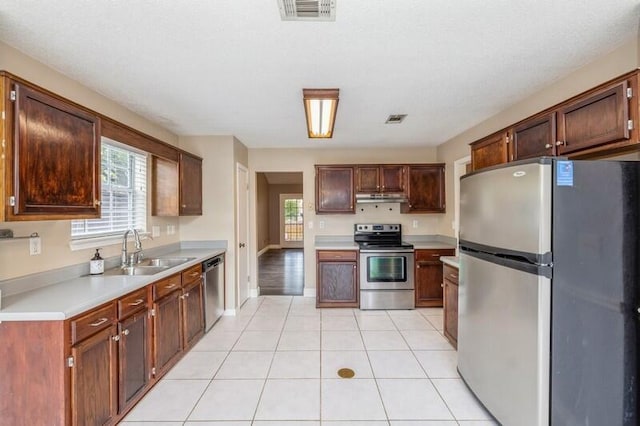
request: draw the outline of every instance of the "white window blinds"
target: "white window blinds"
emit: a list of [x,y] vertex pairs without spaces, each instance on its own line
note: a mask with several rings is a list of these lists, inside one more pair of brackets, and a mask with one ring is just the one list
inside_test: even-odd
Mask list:
[[147,157],[131,150],[108,143],[103,139],[101,146],[101,219],[76,220],[72,221],[71,232],[72,239],[77,239],[120,234],[129,228],[134,228],[142,232],[146,231],[147,181]]

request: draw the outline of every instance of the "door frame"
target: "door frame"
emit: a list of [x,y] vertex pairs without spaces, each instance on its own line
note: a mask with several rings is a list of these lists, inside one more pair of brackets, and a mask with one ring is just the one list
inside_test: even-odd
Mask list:
[[[281,248],[304,248],[304,223],[304,201],[302,193],[280,193],[279,196],[279,240]],[[303,212],[303,240],[299,242],[286,242],[284,239],[284,208],[283,204],[285,199],[290,199],[292,198],[299,199],[303,199],[303,204],[302,208]]]
[[[251,296],[251,283],[249,277],[249,254],[250,250],[249,235],[249,226],[250,222],[248,209],[249,209],[249,169],[240,163],[236,163],[236,201],[235,205],[237,218],[236,223],[236,284],[235,299],[236,308],[240,308],[244,301]],[[246,295],[246,299],[241,301],[241,294],[242,278],[240,273],[241,269],[240,267],[243,256],[246,266]],[[242,224],[239,217],[241,196],[245,198],[245,210],[246,223]],[[244,256],[241,255],[242,251],[239,246],[242,241],[239,242],[241,226],[244,226],[246,238]],[[246,188],[240,188],[240,181],[239,177],[240,173],[245,173],[246,177]]]

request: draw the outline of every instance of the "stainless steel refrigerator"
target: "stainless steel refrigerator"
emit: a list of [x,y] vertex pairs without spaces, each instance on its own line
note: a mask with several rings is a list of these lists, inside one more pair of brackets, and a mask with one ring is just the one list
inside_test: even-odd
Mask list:
[[517,162],[467,175],[461,179],[460,210],[460,244],[458,369],[465,382],[496,419],[504,425],[638,425],[638,338],[640,273],[640,162],[572,161],[559,159],[541,158]]

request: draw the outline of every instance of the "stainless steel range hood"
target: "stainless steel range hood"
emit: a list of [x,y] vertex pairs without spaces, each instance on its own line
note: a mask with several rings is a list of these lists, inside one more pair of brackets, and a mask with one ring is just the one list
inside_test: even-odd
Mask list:
[[408,202],[405,194],[397,194],[375,193],[366,194],[356,194],[356,203],[362,203],[360,204],[369,203],[404,203]]

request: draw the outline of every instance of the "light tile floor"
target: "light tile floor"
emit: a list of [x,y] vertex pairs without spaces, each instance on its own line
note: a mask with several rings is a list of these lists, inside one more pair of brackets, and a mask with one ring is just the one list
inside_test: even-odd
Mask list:
[[[248,300],[235,317],[223,317],[202,339],[140,402],[120,424],[124,426],[443,426],[484,426],[496,424],[462,382],[456,370],[456,353],[442,334],[442,309],[419,309],[411,311],[362,311],[355,309],[315,309],[315,298],[283,296],[265,296]],[[340,379],[336,371],[346,367],[356,371],[353,379]]]

